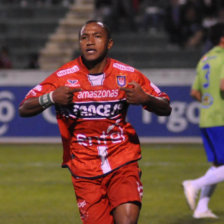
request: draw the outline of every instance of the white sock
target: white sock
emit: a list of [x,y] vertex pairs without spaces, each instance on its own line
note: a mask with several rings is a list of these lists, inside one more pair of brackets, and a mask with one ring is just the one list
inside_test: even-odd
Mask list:
[[220,182],[224,181],[224,165],[217,167],[211,166],[213,167],[209,168],[205,175],[201,177],[194,180],[192,180],[192,185],[197,189],[203,189],[201,188],[207,185],[211,185],[216,184]]
[[204,212],[208,210],[209,209],[208,206],[210,199],[212,195],[213,194],[216,187],[216,184],[212,185],[209,185],[202,187],[200,195],[200,198],[197,205],[196,210],[198,212]]

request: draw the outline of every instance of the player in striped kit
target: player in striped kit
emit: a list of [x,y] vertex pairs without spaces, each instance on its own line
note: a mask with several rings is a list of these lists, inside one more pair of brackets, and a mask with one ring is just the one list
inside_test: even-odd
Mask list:
[[137,223],[140,210],[143,188],[140,179],[140,172],[137,161],[141,158],[141,153],[139,140],[133,127],[125,119],[129,104],[141,105],[147,110],[157,114],[167,116],[172,112],[167,94],[162,92],[141,73],[132,67],[122,63],[107,56],[108,51],[113,45],[109,30],[106,25],[101,22],[90,20],[81,28],[79,35],[81,56],[61,67],[29,92],[19,107],[20,115],[26,117],[38,114],[50,106],[55,105],[58,123],[64,148],[63,167],[68,167],[72,175],[72,180],[82,221],[86,224],[110,224]]

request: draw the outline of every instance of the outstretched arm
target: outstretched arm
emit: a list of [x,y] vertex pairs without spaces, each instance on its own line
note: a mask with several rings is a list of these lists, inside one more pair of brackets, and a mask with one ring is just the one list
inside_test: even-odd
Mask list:
[[127,102],[131,104],[140,105],[141,105],[147,108],[151,108],[149,109],[152,113],[153,112],[158,115],[165,116],[169,116],[171,112],[172,108],[171,108],[168,100],[164,98],[160,97],[156,97],[148,94],[145,92],[144,91],[139,84],[135,82],[131,82],[130,84],[129,82],[129,86],[132,86],[133,88],[122,87],[121,90],[125,91],[126,95]]
[[77,92],[81,90],[80,88],[72,88],[64,86],[58,88],[49,95],[50,93],[44,95],[39,97],[33,97],[26,100],[19,106],[19,112],[20,116],[24,117],[28,117],[36,115],[40,113],[48,107],[54,104],[65,105],[72,103],[73,96],[74,92]]

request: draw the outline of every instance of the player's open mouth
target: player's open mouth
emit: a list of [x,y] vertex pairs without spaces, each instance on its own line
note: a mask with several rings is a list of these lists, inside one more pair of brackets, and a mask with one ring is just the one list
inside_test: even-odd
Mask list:
[[96,50],[94,49],[88,49],[85,51],[89,54],[92,54],[96,52]]

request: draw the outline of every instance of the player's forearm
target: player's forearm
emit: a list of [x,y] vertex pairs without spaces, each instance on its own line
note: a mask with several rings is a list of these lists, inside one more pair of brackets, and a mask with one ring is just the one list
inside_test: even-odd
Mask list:
[[224,91],[220,91],[221,98],[224,100]]
[[39,98],[37,97],[35,98],[31,98],[23,102],[19,107],[19,113],[21,117],[28,117],[36,115],[42,112],[45,109],[40,105],[39,100]]
[[193,98],[198,101],[201,102],[201,92],[197,90],[192,89],[190,94],[192,98]]
[[147,111],[147,109],[152,112],[153,112],[158,115],[163,116],[169,116],[171,114],[172,108],[171,108],[168,100],[164,98],[151,96],[152,95],[147,95],[147,97],[143,105]]
[[221,79],[220,84],[220,94],[222,99],[224,100],[224,79]]
[[38,97],[36,97],[30,98],[25,101],[21,104],[19,108],[19,112],[20,116],[24,117],[28,117],[36,115],[42,112],[42,111],[55,103],[53,99],[53,97],[54,91],[51,91],[51,92],[44,94]]

